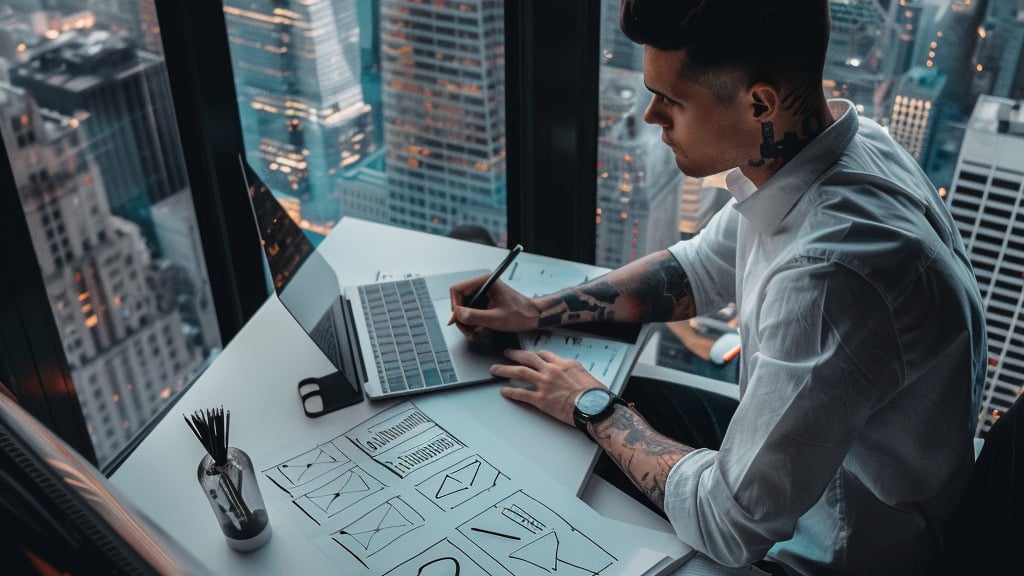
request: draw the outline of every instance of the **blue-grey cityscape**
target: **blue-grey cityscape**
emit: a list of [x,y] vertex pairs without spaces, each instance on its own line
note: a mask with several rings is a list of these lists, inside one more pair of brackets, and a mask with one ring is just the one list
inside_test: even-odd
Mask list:
[[[176,123],[153,0],[9,0],[0,7],[0,125],[79,398],[100,462],[108,460],[215,356],[221,345]],[[507,243],[504,2],[497,0],[222,0],[247,157],[311,237],[323,238],[342,217],[354,217],[439,234],[470,226],[484,231],[497,246]],[[828,96],[852,100],[860,114],[883,124],[920,164],[951,208],[970,252],[988,309],[990,381],[978,430],[982,434],[1024,387],[1024,158],[1024,0],[830,0],[833,30],[823,89]],[[597,210],[594,216],[597,228],[596,264],[614,268],[694,234],[730,198],[719,178],[693,179],[677,171],[657,129],[641,120],[650,96],[642,84],[641,51],[617,30],[618,0],[602,0],[598,110]],[[657,363],[734,380],[736,365],[708,363],[709,347],[732,327],[730,309],[714,317],[666,326],[658,333]]]

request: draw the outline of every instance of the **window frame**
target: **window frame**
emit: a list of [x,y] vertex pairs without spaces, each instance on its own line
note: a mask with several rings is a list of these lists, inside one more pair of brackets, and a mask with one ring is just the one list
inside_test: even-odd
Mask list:
[[[506,143],[508,158],[508,225],[510,242],[520,242],[534,253],[592,263],[595,257],[598,53],[600,30],[600,4],[589,0],[527,1],[506,3]],[[182,2],[178,0],[155,0],[175,113],[223,344],[227,343],[266,300],[268,295],[258,238],[237,156],[244,149],[222,2]],[[0,381],[10,389],[21,405],[94,464],[96,458],[46,291],[18,194],[4,194],[0,208],[0,277],[11,280],[0,283]],[[110,475],[176,402],[171,400],[102,471]],[[0,142],[0,185],[15,191],[13,172],[6,149]]]

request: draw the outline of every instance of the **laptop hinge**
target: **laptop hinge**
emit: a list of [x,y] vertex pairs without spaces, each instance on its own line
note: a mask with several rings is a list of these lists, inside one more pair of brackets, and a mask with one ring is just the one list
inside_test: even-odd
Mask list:
[[348,298],[341,297],[341,302],[345,309],[343,316],[346,336],[349,342],[349,346],[355,369],[357,374],[358,382],[362,383],[367,382],[366,370],[354,321],[352,304]]

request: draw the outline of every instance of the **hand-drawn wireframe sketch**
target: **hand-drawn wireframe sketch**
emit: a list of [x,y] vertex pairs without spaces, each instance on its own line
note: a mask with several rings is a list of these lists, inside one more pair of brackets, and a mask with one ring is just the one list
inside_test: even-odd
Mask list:
[[583,335],[556,333],[545,330],[536,330],[520,335],[520,344],[523,349],[532,351],[547,350],[567,359],[579,361],[594,377],[607,386],[612,385],[630,347],[627,343]]
[[459,526],[458,531],[470,540],[514,576],[542,576],[546,574],[581,576],[586,575],[593,576],[601,574],[616,562],[617,558],[572,526],[565,519],[543,504],[521,491],[516,492]]
[[572,285],[576,285],[588,281],[590,277],[577,267],[534,261],[530,258],[520,258],[510,267],[503,280],[516,290],[532,297],[536,297],[552,293]]
[[492,576],[478,564],[465,552],[450,541],[446,539],[433,545],[427,549],[385,573],[385,576]]
[[464,447],[463,443],[438,425],[411,403],[405,403],[384,411],[346,433],[347,438],[377,462],[401,478]]
[[332,535],[333,540],[362,562],[399,538],[424,524],[424,518],[404,501],[399,495],[381,504]]
[[416,485],[416,489],[441,510],[450,511],[496,486],[500,479],[509,479],[479,455],[473,455],[437,473]]
[[328,442],[320,445],[291,459],[263,471],[266,476],[276,485],[293,497],[303,492],[305,486],[327,474],[338,471],[351,464],[350,459],[332,443]]
[[324,484],[295,499],[294,503],[313,520],[319,524],[368,497],[384,489],[385,485],[359,466],[354,467],[331,479]]

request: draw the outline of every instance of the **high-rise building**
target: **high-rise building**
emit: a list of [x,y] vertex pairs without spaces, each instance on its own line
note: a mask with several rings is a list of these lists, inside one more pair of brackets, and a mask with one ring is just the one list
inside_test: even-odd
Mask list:
[[480,225],[500,242],[507,235],[504,44],[504,6],[501,0],[466,0],[459,2],[421,2],[417,0],[380,0],[382,93],[389,193],[388,206],[391,224],[444,235],[457,225]]
[[914,67],[902,75],[894,91],[894,96],[889,124],[889,130],[895,140],[899,143],[921,164],[928,158],[931,139],[937,122],[938,108],[945,84],[945,76],[933,68]]
[[671,245],[679,239],[679,204],[684,175],[676,168],[671,150],[661,142],[661,128],[642,121],[647,99],[644,94],[642,73],[604,65],[600,78],[598,140],[597,217],[596,264],[614,268]]
[[965,118],[973,107],[975,96],[971,94],[970,87],[978,72],[973,61],[975,50],[979,37],[978,30],[985,12],[986,0],[953,0],[938,22],[934,36],[928,44],[927,58],[924,65],[929,68],[934,67],[947,76],[947,101],[956,106]]
[[81,121],[89,154],[98,164],[98,173],[113,212],[142,225],[149,241],[155,243],[155,236],[149,223],[149,206],[187,186],[187,178],[164,61],[155,54],[139,51],[130,38],[95,28],[88,30],[71,30],[29,49],[24,63],[11,70],[11,82],[26,89],[42,107],[67,115],[83,114]]
[[896,24],[895,2],[871,0],[829,0],[832,28],[824,76],[824,84],[827,96],[847,98],[853,102],[861,114],[878,120],[885,116],[884,97],[892,72],[897,66],[899,51],[888,48],[898,42]]
[[966,245],[984,299],[989,351],[989,377],[984,398],[985,403],[978,430],[987,430],[997,413],[1010,406],[1024,382],[1024,161],[1024,102],[982,95],[975,106],[964,139],[952,187],[947,197],[948,204]]
[[1014,99],[1024,98],[1024,0],[990,1],[982,24],[978,29],[978,41],[973,61],[975,73],[971,88],[973,98],[985,94]]
[[184,388],[205,361],[201,350],[185,339],[183,322],[172,293],[162,295],[152,288],[162,283],[137,225],[111,214],[96,164],[83,146],[81,120],[41,110],[24,91],[4,84],[0,89],[0,125],[51,306],[61,333],[63,346],[97,456],[104,463],[159,411],[167,399]]
[[125,31],[129,36],[133,38],[141,49],[161,55],[163,51],[155,5],[155,0],[89,0],[89,7],[105,25]]
[[356,0],[225,0],[224,5],[244,140],[249,159],[275,192],[291,195],[300,201],[303,218],[330,226],[345,212],[338,182],[341,171],[359,162],[377,147],[370,105],[364,100],[361,82],[360,50]]

